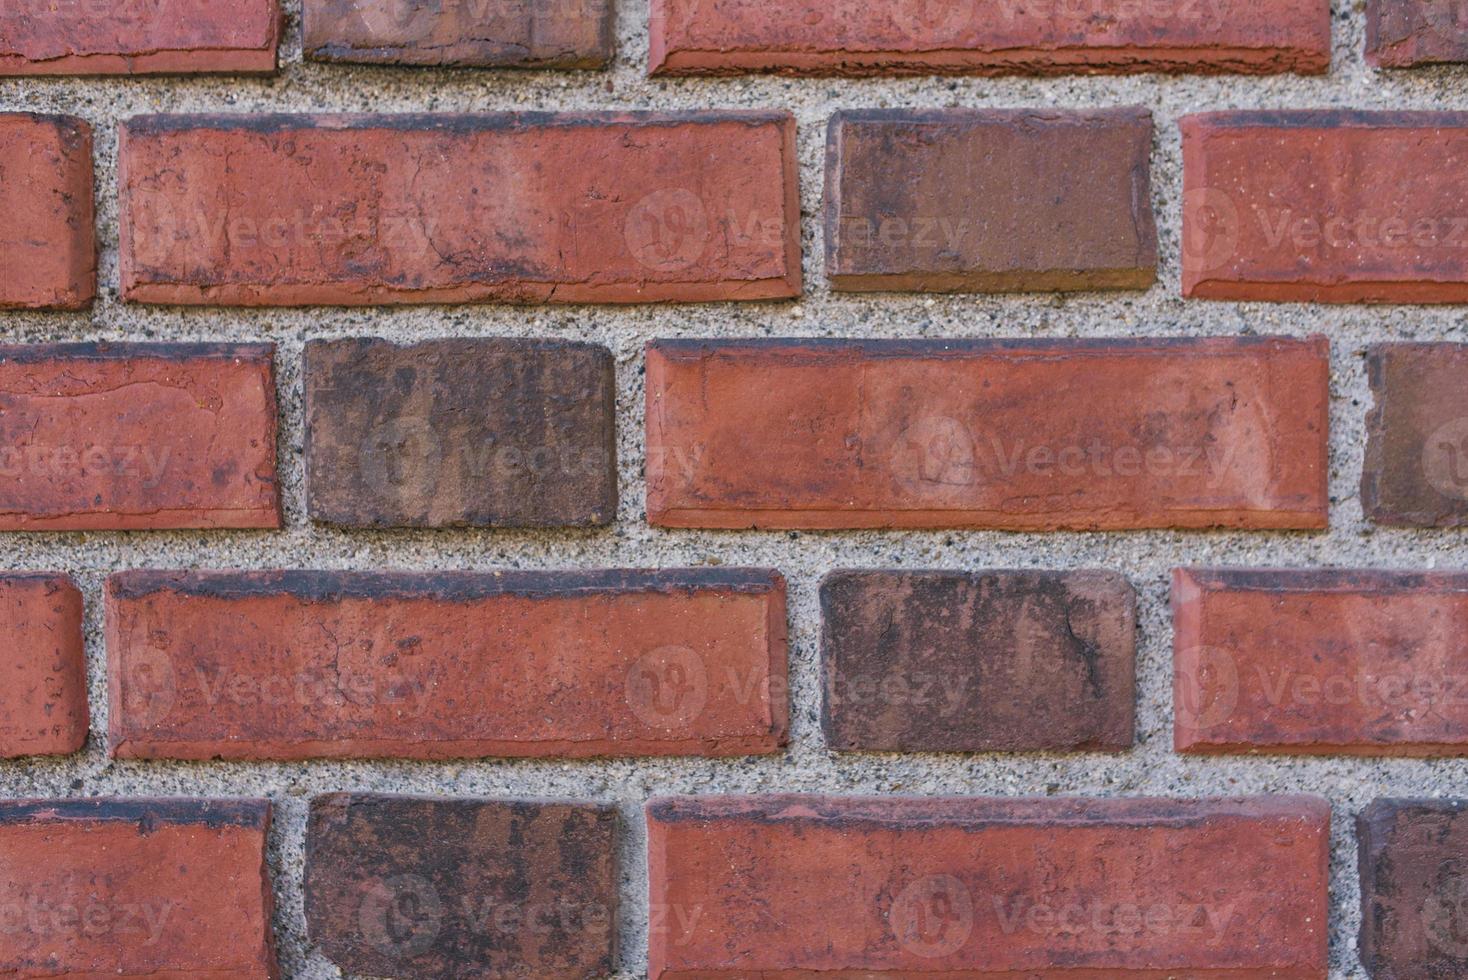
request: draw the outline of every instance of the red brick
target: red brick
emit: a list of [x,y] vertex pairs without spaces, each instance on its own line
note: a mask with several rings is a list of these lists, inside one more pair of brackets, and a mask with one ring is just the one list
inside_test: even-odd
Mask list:
[[403,3],[399,0],[303,0],[303,44],[306,56],[314,61],[405,65],[582,69],[606,67],[613,56],[614,14],[611,0],[449,0],[437,4]]
[[[0,309],[82,309],[91,305],[96,293],[96,254],[93,194],[92,131],[80,118],[22,113],[0,114]],[[4,12],[0,12],[0,38],[4,37]]]
[[86,800],[0,801],[0,959],[0,976],[141,980],[265,980],[278,976],[270,935],[272,893],[265,861],[271,804],[264,800]]
[[651,0],[650,73],[657,75],[721,75],[772,71],[802,75],[1031,74],[1166,72],[1266,74],[1288,72],[1319,74],[1328,71],[1331,51],[1330,5],[1322,0],[1253,2],[1246,0],[1142,0],[1138,3],[1010,0],[981,5],[961,0],[791,0],[782,4],[762,0]]
[[410,978],[482,978],[488,980],[593,980],[614,974],[618,885],[616,808],[594,804],[411,797],[364,794],[334,794],[312,800],[308,828],[305,891],[306,917],[313,945],[347,973]]
[[1447,303],[1468,301],[1468,187],[1457,177],[1468,168],[1468,112],[1330,111],[1211,112],[1182,119],[1184,175],[1182,288],[1185,296],[1210,299],[1358,303]]
[[79,751],[86,742],[89,720],[86,669],[83,642],[83,599],[70,577],[60,574],[0,574],[0,757],[11,758],[35,755],[67,755]]
[[971,980],[1027,977],[1324,980],[1327,974],[1329,805],[1322,798],[1282,796],[1230,800],[871,798],[776,796],[654,799],[648,806],[651,910],[650,980],[784,980],[820,976]]
[[771,571],[697,571],[536,573],[128,572],[111,577],[107,592],[111,749],[116,758],[293,759],[340,757],[456,758],[502,756],[738,755],[776,752],[785,742],[788,725],[784,580]]
[[1325,339],[1221,338],[1197,340],[1007,341],[659,341],[649,344],[647,370],[648,516],[653,524],[672,527],[751,528],[977,527],[1022,530],[1180,527],[1323,528],[1326,522],[1328,364]]
[[878,110],[838,113],[830,123],[827,146],[825,263],[833,286],[837,290],[1022,291],[1146,288],[1155,281],[1157,246],[1149,177],[1153,122],[1148,110],[1127,108],[1084,112],[1017,110]]
[[1451,0],[1367,0],[1366,57],[1369,64],[1384,68],[1405,68],[1438,64],[1468,64],[1468,17],[1461,5]]
[[1186,752],[1429,756],[1468,755],[1468,573],[1402,572],[1367,570],[1178,570],[1173,581],[1175,745]]
[[1367,419],[1368,439],[1362,478],[1363,512],[1377,524],[1414,527],[1455,527],[1468,525],[1468,380],[1468,344],[1438,343],[1389,343],[1370,346],[1367,357],[1367,372],[1376,402]]
[[134,118],[123,125],[120,152],[120,262],[124,296],[136,302],[262,306],[439,303],[483,301],[617,303],[788,298],[800,294],[799,210],[792,116],[773,112],[499,114],[418,116],[161,116]]
[[166,529],[171,528],[274,528],[280,526],[276,463],[276,411],[271,344],[66,344],[0,347],[0,530]]
[[1468,975],[1468,941],[1462,926],[1463,907],[1468,888],[1468,801],[1460,799],[1376,799],[1356,818],[1361,892],[1361,925],[1358,947],[1362,964],[1374,980],[1453,980]]
[[279,0],[14,0],[0,10],[0,75],[106,75],[216,73],[274,73],[283,20]]
[[1118,750],[1132,747],[1135,735],[1135,594],[1123,575],[1101,571],[1049,572],[835,571],[821,585],[824,700],[822,714],[828,745],[835,751],[927,751]]

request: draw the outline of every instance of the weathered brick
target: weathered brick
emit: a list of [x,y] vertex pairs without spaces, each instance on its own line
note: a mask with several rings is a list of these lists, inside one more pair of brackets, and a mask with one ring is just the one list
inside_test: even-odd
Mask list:
[[1433,756],[1468,753],[1468,574],[1330,569],[1287,570],[1176,569],[1173,584],[1175,745],[1180,752]]
[[1468,64],[1468,17],[1461,5],[1450,0],[1368,0],[1366,7],[1366,58],[1371,65],[1384,68],[1405,68],[1438,64]]
[[1447,343],[1390,343],[1374,345],[1367,352],[1367,370],[1376,403],[1367,420],[1368,438],[1362,481],[1362,502],[1367,517],[1381,525],[1447,527],[1468,525],[1468,345]]
[[1329,805],[1320,798],[1280,796],[1231,800],[870,798],[778,796],[653,799],[648,806],[651,909],[650,980],[830,976],[954,978],[1051,977],[1324,980],[1327,970]]
[[264,800],[0,800],[0,960],[0,974],[6,977],[147,980],[266,980],[277,976],[270,931],[272,899],[266,853],[271,804]]
[[[92,304],[96,290],[96,255],[93,191],[92,131],[86,122],[76,118],[25,113],[0,113],[0,309],[84,309]],[[0,11],[0,38],[4,37],[5,12]]]
[[618,874],[616,858],[617,815],[615,808],[590,804],[338,794],[312,800],[308,829],[305,891],[306,917],[312,943],[344,971],[377,976],[557,980],[589,980],[614,974]]
[[620,303],[788,298],[800,294],[800,245],[793,116],[775,112],[401,115],[397,116],[150,116],[123,123],[120,150],[120,268],[125,299],[149,303],[241,305],[351,305],[488,301]]
[[1468,186],[1456,178],[1468,167],[1468,113],[1332,110],[1218,112],[1189,116],[1181,120],[1184,174],[1182,290],[1186,296],[1211,299],[1356,303],[1443,303],[1468,301]]
[[828,574],[821,587],[824,688],[823,722],[828,744],[837,751],[985,751],[1127,749],[1135,742],[1135,594],[1123,575],[1102,571],[1034,572],[850,571]]
[[276,475],[276,411],[271,344],[61,344],[0,347],[0,530],[162,529],[167,528],[273,528],[281,526]]
[[1358,948],[1363,966],[1374,980],[1456,980],[1468,974],[1468,940],[1462,927],[1462,913],[1468,894],[1468,801],[1444,799],[1377,799],[1356,818],[1361,890],[1361,925]]
[[837,113],[831,120],[827,142],[826,265],[833,287],[839,290],[1022,291],[1146,288],[1156,280],[1157,240],[1150,193],[1151,115],[1145,108],[1090,111],[949,109],[924,111],[878,110]]
[[401,347],[382,340],[312,341],[305,351],[306,452],[309,508],[314,519],[347,526],[378,527],[510,526],[533,527],[605,525],[615,519],[617,507],[614,364],[609,350],[598,345],[559,341],[488,338],[429,341]]
[[785,582],[774,572],[733,570],[655,572],[340,573],[332,572],[124,572],[109,579],[107,601],[111,749],[116,758],[291,759],[339,757],[451,758],[505,756],[739,755],[776,752],[785,742],[787,730]]
[[0,75],[113,75],[203,73],[273,73],[277,67],[277,49],[282,35],[282,16],[279,0],[9,0],[0,11]]
[[303,0],[304,54],[315,61],[404,65],[585,69],[605,67],[613,56],[614,13],[611,0],[443,0],[434,4],[405,4],[398,0]]
[[1115,0],[973,3],[960,0],[793,0],[777,4],[762,0],[651,0],[650,72],[656,75],[721,75],[771,71],[803,75],[1032,74],[1163,72],[1268,74],[1286,72],[1320,74],[1328,71],[1331,50],[1330,5],[1322,1],[1253,3],[1246,0],[1145,0],[1133,4]]
[[1326,523],[1328,365],[1325,339],[1215,338],[1198,340],[1007,341],[655,341],[647,351],[648,513],[651,523],[670,527],[773,528],[940,527],[1120,529],[1161,527],[1322,528]]
[[62,574],[13,574],[0,574],[0,758],[76,753],[85,745],[89,723],[86,668],[82,633],[83,599],[70,577]]

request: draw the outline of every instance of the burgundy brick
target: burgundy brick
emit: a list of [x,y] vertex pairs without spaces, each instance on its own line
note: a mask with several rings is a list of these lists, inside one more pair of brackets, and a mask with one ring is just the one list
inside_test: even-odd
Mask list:
[[1325,339],[1220,338],[1197,340],[1006,341],[659,341],[649,344],[647,370],[648,516],[653,524],[672,527],[750,528],[977,527],[1022,530],[1179,527],[1320,528],[1326,525],[1328,363]]
[[271,806],[266,800],[85,800],[0,801],[0,970],[0,975],[15,978],[64,977],[76,980],[267,980],[278,976],[270,935],[272,892],[265,860]]
[[1468,754],[1468,573],[1359,570],[1218,570],[1177,569],[1173,585],[1176,749],[1189,752],[1431,756]]
[[854,0],[792,0],[779,4],[761,0],[651,0],[650,72],[656,75],[720,75],[771,71],[806,75],[1027,74],[1170,72],[1265,74],[1287,72],[1318,74],[1328,71],[1331,49],[1330,5],[1322,0],[1253,2],[1246,0],[1143,0],[1137,3],[1008,0],[982,5],[957,0],[891,0],[879,4]]
[[209,73],[274,73],[282,28],[280,0],[10,0],[0,11],[0,75],[107,75]]
[[1356,820],[1361,888],[1361,927],[1358,947],[1362,963],[1373,980],[1455,980],[1468,974],[1468,942],[1460,920],[1468,890],[1468,801],[1443,799],[1377,799]]
[[1468,345],[1444,343],[1394,343],[1373,345],[1367,353],[1368,374],[1376,402],[1368,417],[1368,440],[1362,482],[1363,510],[1371,520],[1384,525],[1431,527],[1468,526]]
[[1371,65],[1384,68],[1407,68],[1427,65],[1468,63],[1468,16],[1461,5],[1453,0],[1367,0],[1366,57]]
[[598,345],[560,341],[489,338],[430,341],[401,347],[379,340],[312,341],[305,351],[306,448],[309,508],[314,519],[349,526],[382,527],[506,526],[535,527],[606,525],[616,518],[617,502],[614,366],[610,351]]
[[[93,194],[92,132],[88,124],[77,118],[19,113],[0,113],[0,309],[84,309],[92,304],[96,290],[96,254]],[[4,38],[6,13],[0,10],[0,38]]]
[[1359,303],[1468,303],[1468,185],[1457,178],[1468,166],[1468,112],[1295,111],[1221,112],[1189,116],[1182,120],[1184,174],[1182,290],[1186,296],[1209,299]]
[[303,0],[304,47],[306,56],[315,61],[404,65],[585,69],[606,67],[613,55],[614,14],[611,0],[442,0],[437,4],[403,3],[399,0]]
[[792,116],[773,112],[712,112],[679,114],[635,113],[388,116],[158,116],[134,118],[121,127],[120,269],[125,299],[148,303],[264,306],[441,303],[484,301],[621,303],[789,298],[800,294],[799,210]]
[[83,641],[83,602],[81,593],[66,574],[0,574],[0,758],[73,754],[85,745],[89,720],[86,669]]
[[1112,109],[1088,112],[950,109],[925,111],[881,110],[837,113],[830,123],[827,151],[826,250],[828,275],[837,290],[1022,291],[1146,288],[1155,281],[1157,246],[1149,177],[1153,118],[1146,109]]
[[588,804],[336,794],[312,801],[307,839],[306,914],[312,943],[348,973],[398,977],[531,978],[538,980],[589,980],[613,975],[618,881],[616,854],[617,814],[614,808]]
[[66,344],[0,347],[0,530],[166,529],[171,528],[279,528],[280,524],[276,463],[276,411],[271,344]]
[[870,798],[778,796],[654,799],[648,806],[651,909],[650,980],[741,980],[752,977],[921,977],[925,980],[1036,977],[1324,980],[1327,974],[1329,805],[1322,798],[1282,796],[1230,800]]
[[504,756],[740,755],[776,752],[787,733],[785,588],[774,572],[731,570],[649,572],[342,573],[332,572],[125,572],[109,579],[107,598],[111,749],[116,758],[224,759],[296,759],[342,757],[454,758]]
[[1033,572],[852,571],[829,574],[821,587],[824,687],[823,721],[828,744],[837,751],[987,751],[1125,749],[1133,745],[1135,689],[1135,593],[1123,576],[1105,571]]

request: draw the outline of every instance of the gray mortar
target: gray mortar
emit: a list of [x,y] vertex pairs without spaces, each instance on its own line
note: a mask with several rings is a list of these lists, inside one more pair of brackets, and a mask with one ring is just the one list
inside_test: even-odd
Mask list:
[[[640,804],[654,794],[793,791],[838,793],[1176,795],[1311,792],[1331,799],[1333,814],[1331,976],[1363,977],[1354,949],[1359,917],[1352,816],[1376,796],[1468,796],[1468,761],[1328,758],[1182,758],[1171,751],[1169,570],[1178,565],[1448,567],[1468,565],[1464,532],[1419,533],[1375,528],[1363,520],[1358,492],[1368,391],[1361,352],[1368,341],[1468,339],[1468,315],[1462,308],[1329,306],[1183,302],[1179,294],[1180,115],[1225,108],[1468,108],[1468,68],[1378,74],[1363,61],[1364,12],[1360,4],[1335,11],[1335,65],[1329,77],[1106,77],[868,80],[785,79],[647,80],[646,0],[622,0],[617,61],[609,73],[523,73],[316,66],[300,62],[299,0],[287,0],[291,25],[277,79],[0,80],[0,108],[74,113],[96,127],[103,297],[90,315],[0,314],[0,339],[11,342],[107,339],[266,340],[278,343],[282,468],[288,527],[281,532],[5,534],[2,568],[72,571],[86,592],[94,739],[82,756],[57,761],[0,763],[0,795],[268,795],[279,805],[271,852],[279,904],[276,925],[283,972],[299,979],[341,975],[305,941],[301,880],[306,802],[313,794],[343,790],[510,797],[585,798],[616,802],[625,822],[621,977],[645,975],[646,877]],[[924,337],[1314,334],[1332,340],[1331,530],[1327,533],[1203,533],[1013,534],[978,532],[716,533],[652,530],[643,519],[642,347],[652,337],[777,336]],[[135,114],[162,112],[431,111],[437,110],[786,108],[799,118],[806,295],[798,304],[536,308],[498,306],[341,310],[178,310],[124,306],[117,301],[116,122]],[[108,761],[100,744],[107,718],[100,596],[105,574],[132,567],[434,569],[665,567],[710,563],[775,567],[790,579],[794,743],[788,756],[745,760],[497,761],[449,763],[182,764]],[[1157,122],[1153,175],[1161,248],[1160,283],[1145,294],[1050,296],[835,296],[822,279],[820,205],[825,121],[837,108],[906,106],[1091,107],[1135,104],[1151,107]],[[601,342],[616,354],[622,505],[616,526],[597,532],[345,532],[312,526],[303,512],[300,355],[306,339],[359,335],[405,340],[442,336],[548,336]],[[1138,745],[1124,755],[831,756],[818,726],[817,583],[829,569],[883,566],[979,569],[992,567],[1107,568],[1126,573],[1140,593]]]

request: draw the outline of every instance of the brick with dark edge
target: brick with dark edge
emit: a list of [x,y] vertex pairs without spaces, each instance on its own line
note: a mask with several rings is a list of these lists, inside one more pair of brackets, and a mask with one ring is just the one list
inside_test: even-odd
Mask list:
[[[77,310],[89,307],[95,298],[97,255],[94,209],[92,128],[76,117],[23,113],[0,113],[0,309],[40,309]],[[0,10],[0,39],[5,35],[3,25],[8,13]]]
[[86,742],[89,722],[87,678],[83,631],[83,596],[69,575],[43,573],[0,573],[0,759],[37,755],[67,755],[79,751]]
[[1456,527],[1468,525],[1468,344],[1442,343],[1387,343],[1372,345],[1366,353],[1367,376],[1376,402],[1367,417],[1367,445],[1361,485],[1362,503],[1366,516],[1377,524],[1410,527]]

